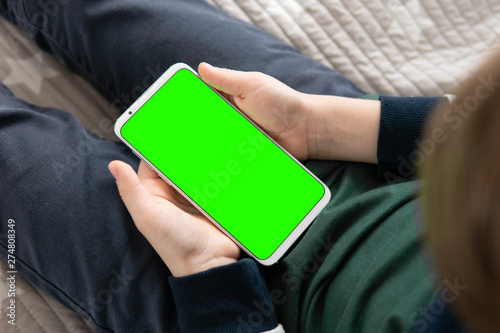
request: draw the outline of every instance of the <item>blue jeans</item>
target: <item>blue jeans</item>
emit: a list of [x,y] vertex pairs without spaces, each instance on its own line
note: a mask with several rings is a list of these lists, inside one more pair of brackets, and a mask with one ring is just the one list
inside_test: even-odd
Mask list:
[[[138,159],[123,145],[102,140],[87,131],[70,113],[55,109],[37,107],[14,97],[5,86],[0,86],[0,248],[3,258],[7,258],[7,220],[15,220],[17,269],[28,280],[92,322],[100,332],[169,332],[177,330],[176,311],[167,280],[170,272],[146,240],[135,227],[119,196],[114,180],[107,170],[107,164],[114,159],[122,160],[138,168]],[[85,77],[120,110],[124,110],[170,65],[181,60],[195,68],[202,61],[232,69],[260,71],[272,75],[288,85],[303,92],[357,97],[363,93],[340,74],[300,54],[290,46],[249,24],[240,21],[200,0],[41,0],[0,0],[0,13],[28,33],[40,47],[62,59],[69,68]]]

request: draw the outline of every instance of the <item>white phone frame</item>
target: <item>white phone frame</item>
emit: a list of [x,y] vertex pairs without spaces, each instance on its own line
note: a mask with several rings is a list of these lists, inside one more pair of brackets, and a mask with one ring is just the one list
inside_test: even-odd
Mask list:
[[176,63],[169,68],[116,120],[114,127],[114,131],[118,138],[123,142],[143,161],[153,170],[166,182],[173,187],[180,193],[190,202],[206,217],[220,229],[225,234],[230,238],[245,252],[260,263],[267,266],[274,264],[281,258],[313,221],[330,200],[331,193],[328,187],[301,163],[276,142],[256,124],[235,106],[221,95],[216,89],[205,83],[209,87],[251,123],[269,139],[281,149],[321,184],[324,189],[324,195],[313,208],[295,228],[272,254],[271,256],[265,259],[259,259],[249,250],[228,232],[201,207],[179,188],[164,174],[151,163],[124,138],[121,134],[121,129],[126,122],[178,71],[184,69],[190,70],[194,74],[201,79],[197,72],[185,63]]

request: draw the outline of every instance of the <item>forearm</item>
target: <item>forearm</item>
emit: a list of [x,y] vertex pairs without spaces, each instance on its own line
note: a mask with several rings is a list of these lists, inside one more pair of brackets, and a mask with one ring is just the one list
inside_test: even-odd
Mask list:
[[378,164],[379,168],[379,176],[388,180],[411,177],[415,171],[415,157],[423,127],[427,118],[440,103],[446,102],[447,98],[431,97],[400,97],[380,96],[380,100],[370,100],[318,95],[304,95],[302,104],[306,113],[311,115],[307,125],[308,157],[314,159],[323,159],[362,162]]
[[381,113],[381,101],[349,98],[334,96],[312,95],[305,95],[303,105],[307,113],[312,114],[314,120],[308,123],[308,156],[312,159],[319,159],[363,162],[377,164],[377,146]]

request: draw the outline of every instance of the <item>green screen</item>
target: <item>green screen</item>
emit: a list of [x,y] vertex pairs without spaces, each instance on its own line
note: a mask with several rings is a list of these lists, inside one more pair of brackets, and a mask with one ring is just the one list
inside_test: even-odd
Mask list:
[[271,255],[324,195],[324,187],[304,169],[189,70],[181,69],[152,96],[122,127],[121,135],[136,149],[245,247],[259,259],[266,259]]

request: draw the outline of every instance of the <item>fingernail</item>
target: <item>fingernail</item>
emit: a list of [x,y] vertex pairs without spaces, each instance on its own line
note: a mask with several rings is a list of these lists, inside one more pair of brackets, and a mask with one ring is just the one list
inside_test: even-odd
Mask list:
[[118,170],[114,164],[110,164],[109,163],[108,168],[110,172],[113,176],[116,180],[117,179],[119,175],[119,171]]
[[210,68],[214,68],[214,66],[206,62],[201,62]]

